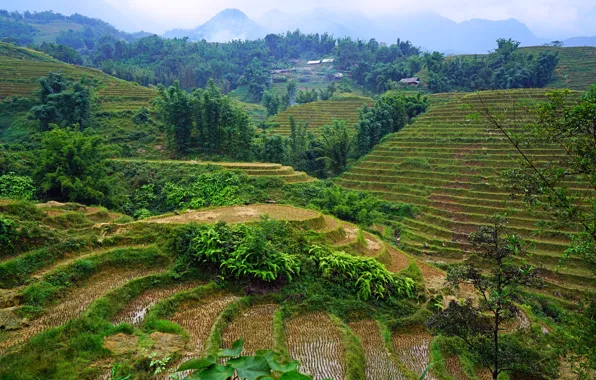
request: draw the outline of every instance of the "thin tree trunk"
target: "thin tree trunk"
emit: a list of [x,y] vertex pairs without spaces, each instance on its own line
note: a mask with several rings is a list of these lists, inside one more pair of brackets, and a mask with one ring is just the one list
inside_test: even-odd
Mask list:
[[495,315],[494,335],[493,339],[494,343],[494,368],[492,376],[493,380],[496,380],[498,376],[499,372],[498,339],[499,327],[499,323],[500,311],[501,310],[497,309]]

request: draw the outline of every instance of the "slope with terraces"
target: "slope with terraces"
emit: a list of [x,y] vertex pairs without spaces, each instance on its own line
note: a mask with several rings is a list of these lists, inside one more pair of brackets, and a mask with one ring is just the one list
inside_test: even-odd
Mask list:
[[[569,242],[568,231],[551,231],[538,235],[536,223],[549,217],[538,211],[530,212],[521,201],[512,198],[502,182],[502,172],[517,165],[518,156],[506,138],[483,117],[469,117],[483,110],[488,103],[492,112],[500,115],[507,128],[519,126],[528,118],[527,103],[545,99],[545,90],[513,90],[497,92],[484,92],[472,94],[449,94],[434,96],[434,105],[411,125],[386,139],[335,182],[345,188],[370,191],[386,199],[411,203],[420,207],[421,213],[416,219],[407,219],[402,222],[403,249],[411,253],[430,256],[429,260],[451,262],[463,259],[470,248],[466,236],[495,213],[506,213],[510,229],[532,243],[534,255],[528,261],[539,267],[555,291],[572,296],[575,289],[592,289],[594,284],[589,271],[582,267],[581,262],[572,259],[562,269],[557,266]],[[565,153],[554,145],[528,151],[534,160],[542,161]],[[566,183],[572,191],[582,191],[582,182],[570,181]]]
[[270,118],[267,122],[272,126],[269,130],[273,133],[286,137],[290,135],[290,126],[289,117],[293,116],[297,124],[304,123],[308,123],[308,131],[316,132],[318,128],[327,125],[332,125],[334,120],[345,120],[349,127],[353,128],[359,121],[359,111],[363,106],[372,104],[372,99],[364,97],[346,95],[341,95],[325,101],[320,101],[294,106]]
[[292,167],[274,163],[244,162],[214,162],[194,160],[170,160],[126,159],[113,159],[112,162],[125,163],[135,163],[139,165],[144,165],[157,167],[161,166],[168,167],[175,167],[179,165],[184,165],[211,166],[221,168],[227,170],[239,170],[244,172],[251,177],[269,177],[282,179],[285,183],[297,183],[314,181],[315,180],[304,172],[299,171],[295,171]]
[[[155,240],[174,226],[190,223],[253,223],[266,215],[275,220],[286,220],[296,228],[310,231],[312,240],[353,254],[378,259],[394,272],[400,272],[412,265],[418,266],[424,277],[423,287],[429,289],[444,280],[444,273],[420,262],[354,225],[316,211],[284,205],[262,204],[205,209],[160,216],[136,222],[129,222],[103,209],[53,202],[35,205],[26,205],[4,200],[0,203],[0,213],[15,218],[34,218],[42,228],[56,228],[70,221],[70,227],[62,237],[67,245],[54,247],[55,241],[45,243],[43,247],[0,257],[0,273],[11,273],[0,282],[0,378],[16,368],[27,371],[24,375],[44,373],[44,378],[68,378],[69,368],[54,367],[56,353],[73,347],[86,352],[85,361],[70,363],[77,378],[109,378],[114,363],[141,356],[146,349],[177,358],[166,371],[169,375],[182,359],[203,355],[242,337],[245,341],[245,353],[253,354],[260,349],[275,348],[302,362],[301,371],[312,374],[316,380],[327,377],[352,379],[355,373],[366,374],[367,379],[376,379],[379,375],[394,379],[418,378],[429,362],[431,337],[420,329],[394,331],[387,339],[388,327],[370,316],[348,324],[327,311],[293,313],[282,312],[284,305],[274,297],[249,296],[232,288],[225,289],[205,279],[189,278],[173,273],[173,261]],[[347,356],[353,345],[347,337],[351,334],[359,337],[358,345],[362,347],[363,372],[354,372],[355,358]],[[77,345],[92,339],[99,341],[104,348],[99,354],[89,355],[90,349]],[[165,329],[166,323],[175,323],[181,330]],[[22,216],[22,207],[26,207],[30,216]],[[77,239],[85,239],[85,244],[73,244]],[[41,298],[37,289],[47,289]],[[170,331],[184,331],[183,337]]]

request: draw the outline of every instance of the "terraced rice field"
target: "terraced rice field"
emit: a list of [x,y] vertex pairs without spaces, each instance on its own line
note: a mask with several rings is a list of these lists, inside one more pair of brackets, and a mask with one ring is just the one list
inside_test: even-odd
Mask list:
[[268,349],[273,349],[275,346],[273,335],[273,319],[278,306],[274,304],[264,304],[260,305],[255,305],[241,313],[232,323],[227,326],[222,335],[222,347],[231,347],[233,342],[241,338],[243,339],[244,343],[243,355],[255,355],[257,350]]
[[353,127],[359,120],[359,109],[367,104],[372,106],[372,99],[363,97],[348,97],[323,101],[319,101],[291,107],[287,110],[269,119],[267,122],[275,126],[269,130],[273,133],[283,136],[290,136],[290,128],[289,117],[293,116],[298,124],[308,122],[309,126],[308,130],[315,132],[321,127],[327,125],[332,125],[334,120],[343,120],[347,121],[348,126]]
[[596,83],[596,47],[564,47],[560,48],[546,47],[529,47],[521,49],[528,51],[537,52],[545,50],[555,51],[559,53],[559,63],[556,68],[553,80],[549,85],[550,87],[565,88],[584,91],[588,89],[591,84]]
[[245,172],[250,176],[259,177],[274,177],[282,179],[288,183],[297,183],[314,181],[314,179],[303,172],[295,171],[292,167],[279,164],[269,163],[254,163],[232,162],[213,162],[192,160],[188,161],[174,160],[147,160],[125,159],[116,159],[113,161],[166,165],[201,165],[205,166],[210,165],[216,166],[231,170],[241,170]]
[[316,380],[327,378],[336,379],[343,379],[345,374],[344,351],[342,336],[339,330],[326,313],[314,313],[303,315],[293,318],[286,322],[286,332],[288,349],[292,358],[298,360],[301,364],[300,371],[311,375]]
[[221,221],[229,223],[246,223],[260,220],[262,217],[267,216],[274,220],[286,220],[296,222],[306,222],[320,225],[322,217],[318,212],[310,210],[297,208],[291,206],[281,205],[257,204],[258,205],[220,207],[204,210],[189,211],[180,215],[164,216],[144,219],[140,222],[147,223],[165,223],[184,224],[192,222],[199,223],[208,223],[213,224]]
[[378,325],[375,321],[365,320],[364,321],[354,322],[349,324],[350,329],[357,335],[361,342],[362,347],[365,353],[366,365],[365,371],[366,379],[373,380],[377,379],[400,380],[406,380],[407,378],[400,370],[396,364],[392,353],[388,350],[380,333]]
[[0,355],[4,354],[7,350],[16,345],[22,344],[38,333],[47,329],[63,325],[70,320],[81,316],[90,304],[98,298],[134,279],[164,271],[160,270],[142,268],[116,271],[103,271],[92,277],[82,285],[75,288],[68,292],[58,304],[47,309],[41,317],[30,322],[29,326],[13,332],[9,332],[0,343]]
[[[462,260],[470,249],[466,236],[484,223],[491,214],[507,212],[510,230],[520,234],[534,246],[533,255],[529,260],[537,266],[556,291],[572,295],[575,289],[589,289],[593,287],[592,275],[578,261],[571,259],[565,268],[558,268],[559,259],[570,241],[566,234],[572,230],[551,231],[547,234],[537,235],[536,222],[549,218],[544,212],[530,211],[520,200],[512,200],[502,181],[502,171],[516,166],[517,153],[500,133],[482,118],[468,118],[471,113],[481,111],[483,104],[489,104],[493,112],[500,112],[507,127],[514,128],[528,118],[526,99],[540,101],[545,99],[545,90],[514,90],[463,95],[453,94],[434,96],[431,109],[399,133],[392,135],[336,180],[337,184],[350,189],[370,191],[385,199],[411,203],[418,206],[422,212],[417,219],[405,219],[402,223],[401,248],[410,253],[432,257],[436,261]],[[528,152],[535,160],[543,161],[565,153],[556,146],[545,146]],[[580,180],[571,180],[566,183],[573,192],[580,193],[586,188]]]
[[[414,327],[400,333],[394,333],[391,340],[394,351],[399,359],[410,371],[414,372],[417,376],[421,375],[429,364],[430,348],[430,344],[432,340],[432,336],[421,327]],[[427,374],[426,379],[437,379],[431,374]]]
[[51,72],[61,73],[68,78],[78,80],[84,76],[99,81],[99,111],[122,109],[138,109],[142,105],[148,106],[157,95],[157,91],[110,76],[99,70],[86,67],[67,64],[54,59],[42,53],[36,52],[21,48],[12,48],[5,43],[0,43],[0,100],[12,96],[22,97],[31,96],[38,87],[39,78],[46,76]]
[[[171,363],[164,376],[170,375],[183,360],[203,355],[207,349],[213,350],[213,339],[221,339],[222,347],[228,347],[241,336],[245,342],[245,354],[254,354],[257,350],[278,347],[287,347],[291,357],[302,361],[302,371],[313,374],[317,378],[345,379],[348,364],[345,360],[344,332],[333,318],[325,313],[312,313],[284,319],[283,331],[275,331],[274,318],[281,305],[270,303],[246,305],[242,294],[225,293],[215,287],[208,291],[197,281],[174,284],[151,286],[169,270],[168,265],[139,262],[128,269],[119,269],[116,264],[108,262],[128,252],[135,252],[141,258],[143,252],[156,254],[157,245],[131,245],[127,246],[80,250],[65,254],[53,261],[45,262],[27,275],[27,285],[40,282],[72,267],[104,259],[107,264],[98,267],[97,272],[87,279],[76,281],[41,312],[40,316],[12,331],[0,331],[0,356],[14,352],[36,334],[82,316],[91,308],[96,308],[95,301],[113,291],[116,298],[128,286],[143,286],[141,292],[124,303],[107,320],[114,324],[127,323],[136,328],[143,328],[145,316],[152,307],[161,301],[172,300],[184,293],[183,300],[165,318],[181,326],[190,339],[185,345],[180,337],[161,333],[151,333],[151,349],[167,355],[174,349],[181,353],[181,359]],[[372,257],[388,254],[390,258],[387,265],[395,271],[405,268],[413,259],[396,249],[388,246],[379,238],[371,234],[362,234],[358,227],[312,210],[269,204],[199,210],[187,213],[210,224],[222,220],[234,223],[244,223],[259,219],[265,213],[275,218],[294,221],[318,233],[327,243],[351,253]],[[360,338],[365,355],[367,379],[405,379],[396,355],[392,355],[374,320],[350,323],[349,327]],[[119,333],[106,338],[115,356],[133,354],[141,349],[139,336]],[[38,209],[56,217],[75,208],[72,204],[56,204],[39,205]],[[117,359],[110,357],[98,367],[108,379],[110,368]],[[0,296],[5,297],[22,292],[24,288],[20,286],[13,289],[2,289]],[[161,223],[187,222],[170,218],[184,215],[158,217]],[[230,306],[239,308],[239,312],[229,321],[227,313]],[[15,310],[13,306],[2,303],[9,309],[0,309],[0,320],[4,312]],[[100,222],[115,223],[109,213]],[[89,208],[84,211],[91,216],[99,210]],[[127,229],[123,228],[118,234],[126,233]],[[144,277],[156,275],[154,279]],[[177,338],[175,345],[170,341]]]
[[128,323],[134,326],[139,327],[143,321],[148,310],[160,300],[165,299],[177,293],[178,293],[190,290],[204,284],[197,282],[188,282],[190,283],[177,284],[161,288],[155,288],[149,289],[133,300],[112,319],[113,324]]

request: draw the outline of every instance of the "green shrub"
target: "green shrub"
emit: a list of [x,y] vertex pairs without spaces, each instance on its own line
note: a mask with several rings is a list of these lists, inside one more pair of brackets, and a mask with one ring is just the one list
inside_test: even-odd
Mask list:
[[29,200],[33,199],[35,192],[35,187],[31,178],[24,176],[18,176],[14,173],[10,173],[5,175],[0,176],[0,197],[22,200]]
[[356,293],[358,297],[364,300],[368,300],[372,297],[379,298],[384,298],[388,296],[395,296],[401,298],[409,298],[414,296],[415,286],[413,279],[400,276],[390,272],[379,262],[370,258],[349,255],[343,252],[334,252],[315,245],[309,252],[311,257],[315,262],[323,277],[332,281],[341,283],[350,288]]

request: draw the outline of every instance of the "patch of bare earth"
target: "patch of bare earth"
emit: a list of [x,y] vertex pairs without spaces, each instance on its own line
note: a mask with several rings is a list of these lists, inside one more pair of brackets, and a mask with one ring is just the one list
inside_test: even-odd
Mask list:
[[388,268],[389,271],[394,272],[398,272],[408,267],[410,263],[411,259],[406,255],[402,252],[392,247],[388,246],[387,245],[387,249],[391,257],[391,263]]
[[221,221],[231,223],[244,223],[258,220],[262,217],[267,216],[275,220],[304,221],[314,219],[320,216],[317,212],[310,210],[281,205],[252,205],[250,206],[236,206],[216,208],[202,211],[198,210],[185,212],[177,215],[144,219],[142,222],[151,223],[188,223],[192,222],[203,223],[215,223]]
[[326,313],[311,313],[290,319],[286,324],[286,332],[288,348],[292,358],[297,360],[301,363],[300,371],[311,375],[314,380],[320,380],[325,378],[338,379],[343,379],[345,375],[345,367],[343,354],[344,350],[341,333]]
[[401,372],[393,360],[392,355],[386,346],[377,324],[375,321],[366,320],[348,324],[350,328],[359,338],[365,354],[366,365],[365,370],[366,379],[373,380],[379,379],[402,380],[408,379]]
[[222,335],[222,340],[223,348],[231,347],[232,343],[241,337],[244,341],[244,346],[243,355],[254,355],[258,349],[274,349],[273,330],[273,317],[278,307],[276,304],[264,304],[262,305],[255,305],[244,312],[227,326]]
[[22,344],[38,333],[45,330],[63,325],[70,320],[81,316],[91,303],[98,298],[128,282],[136,278],[158,273],[160,272],[153,269],[141,268],[131,270],[123,270],[99,273],[93,276],[81,286],[73,288],[62,298],[61,302],[56,305],[50,307],[38,318],[30,322],[28,326],[20,330],[7,333],[8,337],[0,343],[0,356],[14,346]]

